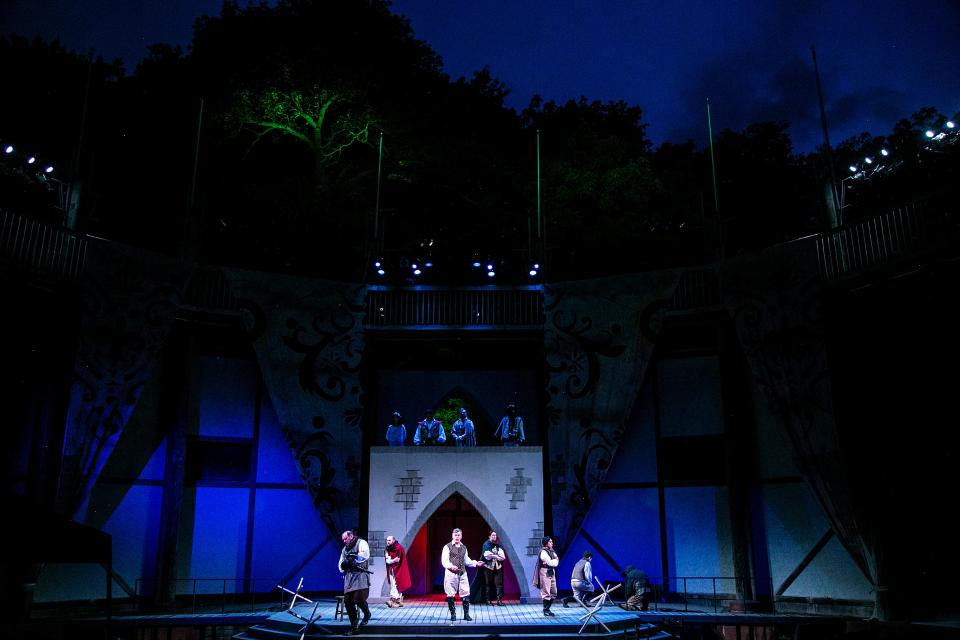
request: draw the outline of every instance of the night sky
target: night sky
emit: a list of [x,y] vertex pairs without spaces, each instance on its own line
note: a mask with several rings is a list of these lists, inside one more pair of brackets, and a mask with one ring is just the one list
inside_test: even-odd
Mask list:
[[[927,105],[951,116],[960,109],[960,37],[960,3],[955,0],[847,0],[790,2],[754,1],[506,0],[394,0],[394,11],[409,16],[415,32],[443,57],[446,71],[456,78],[485,66],[511,89],[508,105],[521,109],[535,92],[557,102],[581,95],[600,100],[622,99],[642,107],[653,143],[706,140],[705,99],[711,99],[714,131],[766,120],[789,120],[796,151],[810,151],[821,139],[810,46],[816,46],[833,144],[865,130],[876,135],[889,133],[895,121]],[[61,38],[66,46],[83,52],[92,47],[107,59],[123,57],[130,72],[151,43],[188,44],[193,20],[198,14],[219,12],[220,0],[5,0],[0,3],[0,33]]]

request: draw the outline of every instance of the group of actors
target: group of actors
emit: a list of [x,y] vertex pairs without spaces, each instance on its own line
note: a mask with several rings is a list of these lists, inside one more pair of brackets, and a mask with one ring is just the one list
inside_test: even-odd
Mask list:
[[[494,434],[495,439],[505,446],[521,446],[525,440],[523,421],[514,404],[509,404]],[[435,446],[447,444],[448,436],[441,422],[435,418],[435,411],[431,409],[425,412],[423,420],[419,421],[413,436],[412,443],[416,446]],[[478,445],[473,421],[468,416],[466,408],[461,407],[458,412],[458,417],[449,430],[449,440],[454,446],[469,447]],[[405,446],[407,442],[407,430],[401,414],[395,411],[386,430],[386,439],[389,446]]]
[[[479,568],[477,579],[484,588],[485,596],[480,602],[503,606],[503,574],[506,555],[496,532],[491,530],[481,550],[481,559],[471,559],[459,528],[454,528],[450,542],[442,548],[441,563],[444,568],[443,587],[452,623],[457,620],[455,600],[459,594],[462,605],[462,620],[470,621],[471,588],[467,578],[467,567]],[[371,572],[368,568],[370,554],[369,545],[352,530],[342,532],[343,547],[338,566],[344,581],[344,602],[351,628],[348,634],[356,634],[371,618],[368,601]],[[543,616],[553,617],[552,606],[558,595],[556,570],[560,561],[551,537],[545,536],[534,567],[533,585],[539,589],[543,604]],[[404,549],[393,535],[387,535],[384,553],[390,596],[386,604],[390,608],[403,607],[403,592],[411,587],[411,581]],[[570,582],[572,595],[561,600],[565,608],[573,599],[585,606],[594,590],[592,568],[592,552],[586,550],[573,568]],[[623,573],[627,609],[647,610],[651,594],[646,574],[629,566]]]

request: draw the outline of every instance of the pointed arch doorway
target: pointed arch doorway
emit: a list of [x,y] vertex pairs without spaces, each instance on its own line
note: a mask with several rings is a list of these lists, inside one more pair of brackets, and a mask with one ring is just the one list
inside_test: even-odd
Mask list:
[[[408,593],[412,595],[434,595],[443,593],[442,583],[444,571],[440,563],[442,547],[449,542],[453,528],[461,528],[464,541],[472,559],[480,559],[482,547],[493,527],[486,521],[481,513],[460,492],[455,492],[441,503],[416,534],[408,550],[409,566],[413,585]],[[514,571],[504,570],[504,598],[519,599],[520,591]],[[477,572],[482,569],[468,569],[468,576],[472,584]]]

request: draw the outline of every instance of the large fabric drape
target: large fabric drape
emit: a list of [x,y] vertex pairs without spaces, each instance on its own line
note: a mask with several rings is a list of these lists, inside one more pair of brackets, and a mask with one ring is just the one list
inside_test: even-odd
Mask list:
[[91,248],[79,291],[81,307],[79,341],[64,437],[58,497],[58,510],[78,521],[84,521],[90,494],[103,467],[113,450],[148,380],[154,375],[165,340],[173,324],[176,307],[190,272],[188,264],[173,258],[145,254],[114,243],[101,243]]
[[773,248],[761,255],[730,261],[721,269],[724,300],[755,382],[763,394],[772,415],[781,421],[790,437],[798,466],[827,517],[834,532],[877,592],[878,617],[883,617],[878,546],[871,538],[851,493],[835,421],[825,339],[824,289],[819,276],[816,254],[811,244],[799,242]]
[[548,372],[547,393],[548,438],[552,488],[553,537],[558,548],[565,549],[575,537],[615,454],[649,362],[656,337],[680,276],[680,271],[661,271],[627,276],[562,283],[546,287],[544,345]]
[[363,416],[359,370],[363,349],[363,286],[241,270],[223,270],[245,310],[254,347],[268,393],[293,456],[320,516],[334,535],[359,523],[359,497]]

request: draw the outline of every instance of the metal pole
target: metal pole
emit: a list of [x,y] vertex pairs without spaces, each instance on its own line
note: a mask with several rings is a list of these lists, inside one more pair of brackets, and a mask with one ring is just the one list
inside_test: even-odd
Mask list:
[[379,206],[381,182],[382,160],[383,138],[383,133],[381,130],[379,139],[378,160],[378,165],[376,191],[374,219],[374,241],[375,251],[382,251],[382,244],[379,240]]

